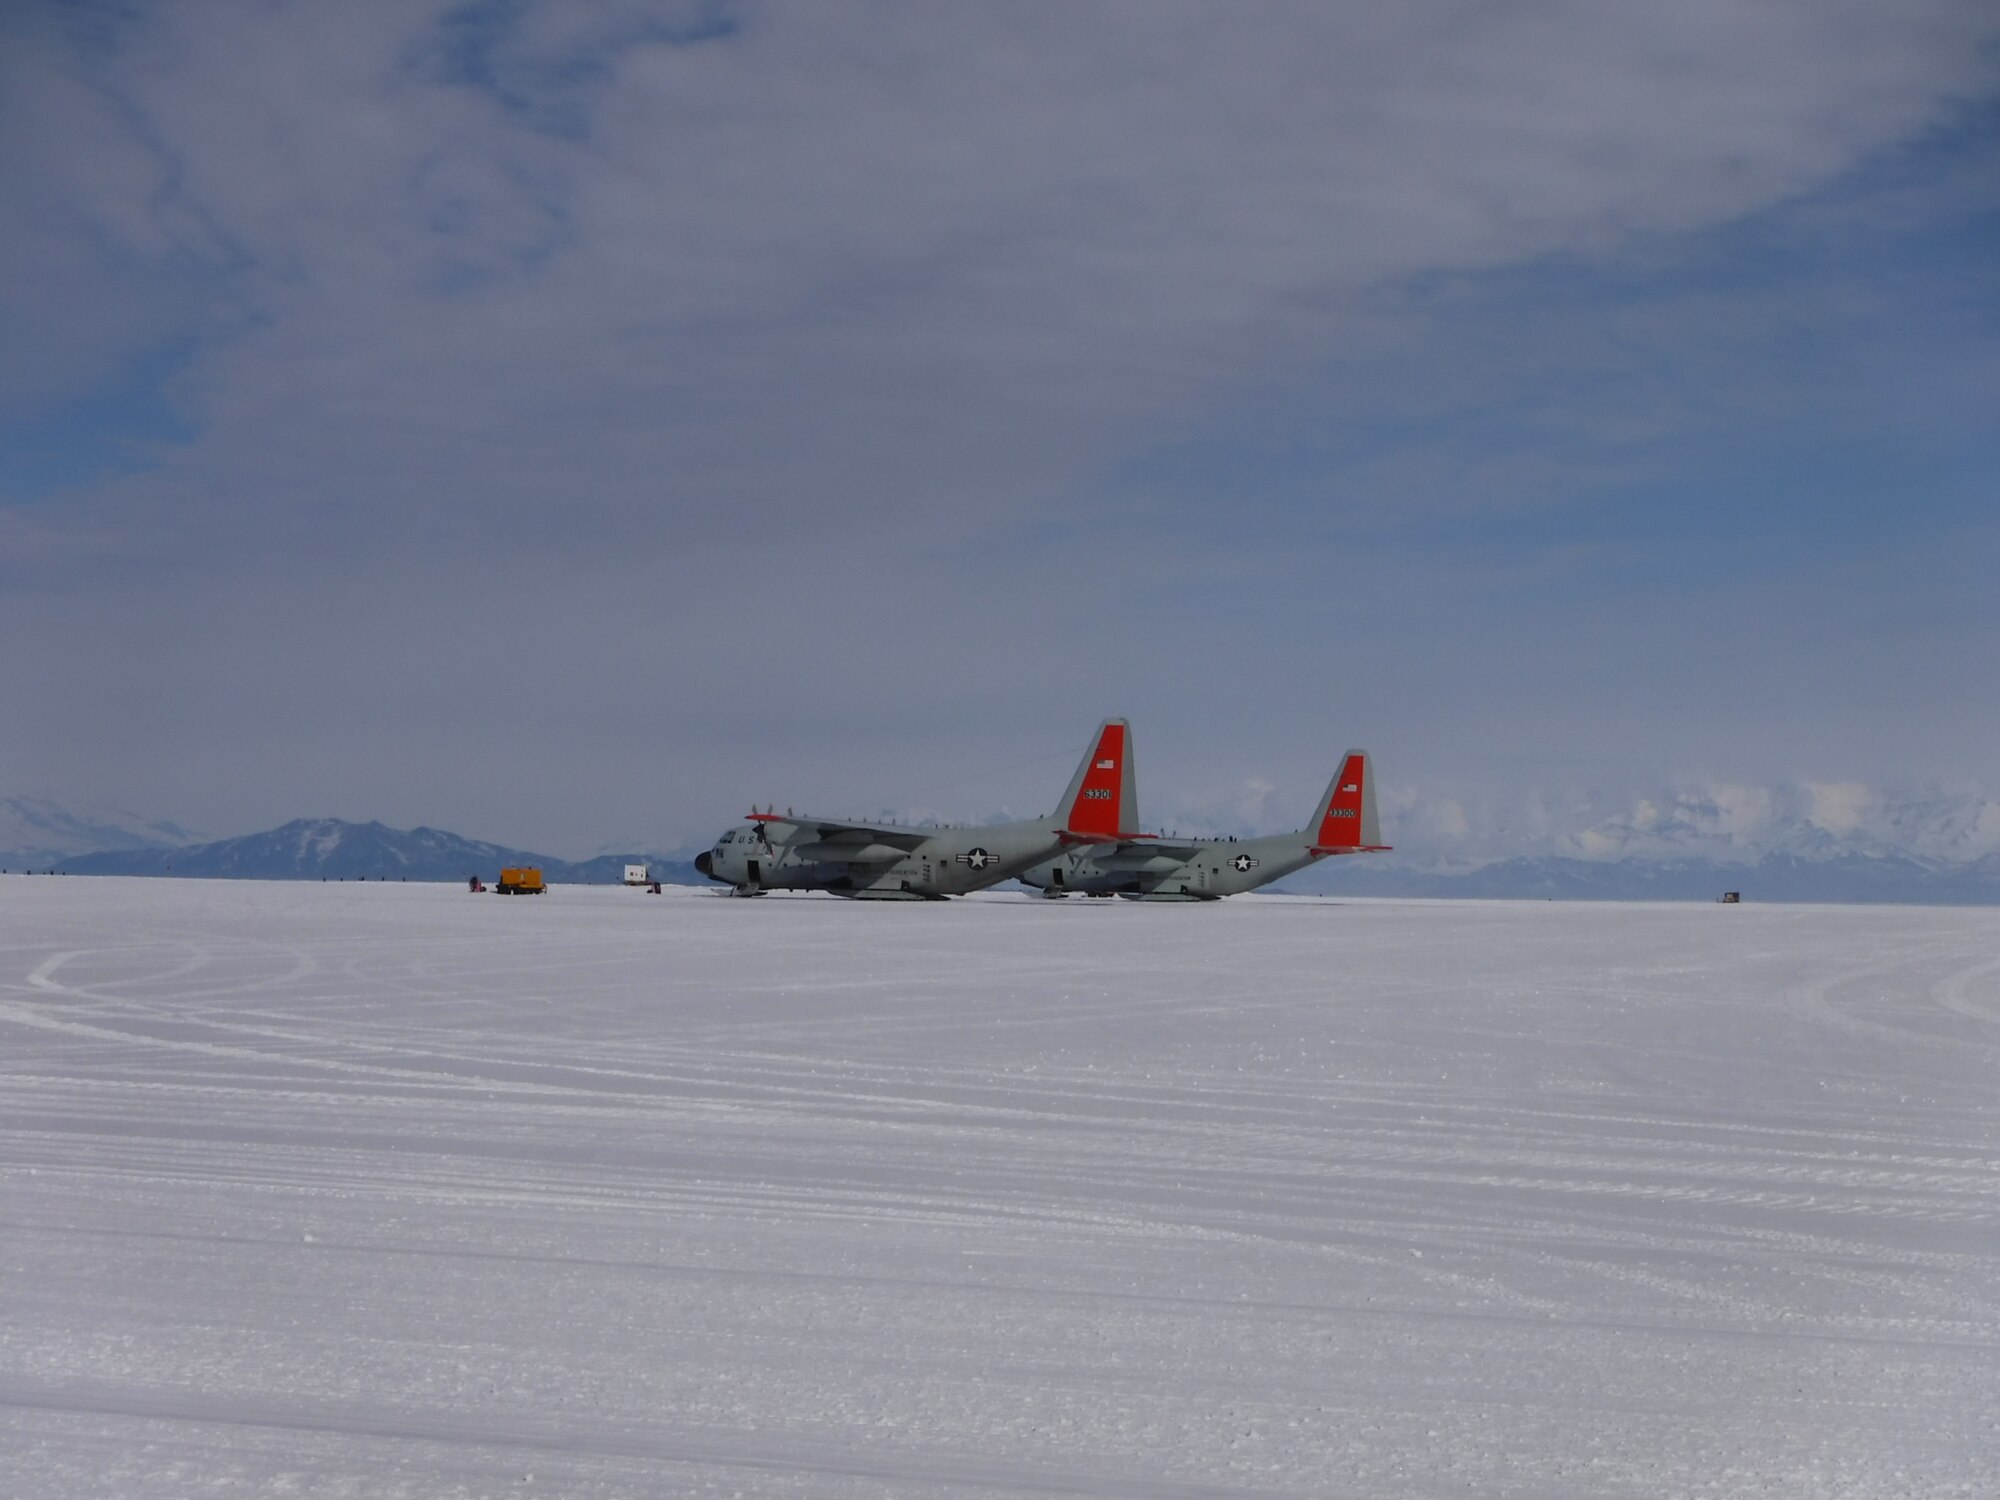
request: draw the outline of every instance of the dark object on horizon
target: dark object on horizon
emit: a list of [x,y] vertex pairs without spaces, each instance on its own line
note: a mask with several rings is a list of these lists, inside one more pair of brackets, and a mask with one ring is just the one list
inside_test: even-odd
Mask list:
[[1741,893],[1736,891],[1726,891],[1719,898],[1719,904],[1740,904],[1741,898]]

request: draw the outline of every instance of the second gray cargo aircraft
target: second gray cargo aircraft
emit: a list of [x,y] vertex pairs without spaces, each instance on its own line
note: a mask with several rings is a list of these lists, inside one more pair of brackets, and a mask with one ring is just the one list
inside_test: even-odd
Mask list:
[[1380,840],[1370,762],[1366,751],[1349,750],[1306,825],[1297,832],[1244,840],[1182,841],[1162,838],[1104,843],[1063,853],[1020,874],[1021,882],[1054,897],[1073,893],[1161,901],[1212,900],[1260,887],[1326,857],[1386,850]]

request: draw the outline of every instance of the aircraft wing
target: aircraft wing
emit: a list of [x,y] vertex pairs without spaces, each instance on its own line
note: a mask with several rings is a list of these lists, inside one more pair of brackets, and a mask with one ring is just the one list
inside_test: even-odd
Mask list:
[[1145,840],[1149,845],[1155,843],[1157,836],[1140,833],[1085,833],[1063,828],[1056,833],[1059,840],[1065,846],[1119,847]]
[[1203,847],[1203,843],[1167,839],[1156,835],[1123,834],[1109,837],[1064,841],[1074,846],[1085,845],[1100,868],[1137,867],[1163,861],[1183,863]]
[[890,824],[760,813],[751,813],[748,819],[760,827],[768,840],[789,844],[804,858],[860,864],[892,862],[917,849],[936,831]]

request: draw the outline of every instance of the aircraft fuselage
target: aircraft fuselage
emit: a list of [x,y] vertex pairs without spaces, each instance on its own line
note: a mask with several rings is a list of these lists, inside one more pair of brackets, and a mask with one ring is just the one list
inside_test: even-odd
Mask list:
[[702,872],[747,894],[772,890],[824,891],[864,899],[938,899],[989,887],[1048,857],[1058,841],[1058,824],[1051,819],[963,828],[881,828],[869,834],[827,837],[813,823],[763,816],[728,830],[697,863]]

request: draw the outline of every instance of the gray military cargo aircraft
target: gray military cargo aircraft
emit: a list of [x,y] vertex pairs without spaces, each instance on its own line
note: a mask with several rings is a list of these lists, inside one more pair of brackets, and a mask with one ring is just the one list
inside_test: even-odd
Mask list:
[[1305,827],[1295,833],[1243,840],[1185,842],[1164,838],[1096,844],[1066,851],[1021,873],[1019,880],[1051,897],[1074,893],[1162,901],[1213,900],[1263,886],[1329,856],[1387,850],[1380,840],[1370,759],[1365,751],[1350,750]]
[[1124,719],[1109,719],[1099,727],[1055,814],[1041,819],[972,827],[910,826],[752,811],[747,822],[727,831],[693,862],[702,874],[748,897],[775,889],[823,891],[855,899],[934,900],[991,886],[1049,859],[1065,846],[1117,845],[1136,839],[1136,793],[1129,727]]

